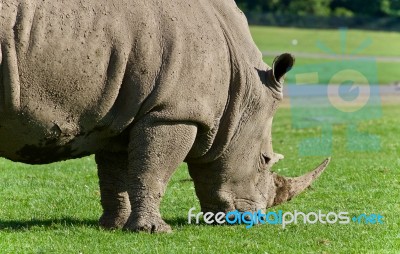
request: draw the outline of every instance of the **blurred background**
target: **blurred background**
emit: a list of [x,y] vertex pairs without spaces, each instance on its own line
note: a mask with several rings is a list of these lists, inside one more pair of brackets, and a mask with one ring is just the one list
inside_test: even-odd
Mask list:
[[[262,52],[266,63],[271,65],[275,56],[283,52],[292,52],[296,57],[296,66],[310,66],[311,71],[315,66],[319,66],[319,84],[326,84],[333,83],[340,84],[340,80],[331,80],[332,74],[338,67],[338,61],[369,61],[370,66],[374,73],[374,79],[357,79],[351,80],[356,84],[363,84],[367,82],[387,86],[381,87],[381,92],[387,94],[396,94],[395,101],[400,95],[400,29],[400,0],[373,0],[369,1],[353,0],[236,0],[237,5],[246,14],[254,41]],[[311,80],[302,80],[305,82],[316,83]],[[289,78],[288,83],[296,83]]]
[[369,1],[359,0],[272,0],[268,1],[264,0],[236,0],[237,5],[245,12],[251,24],[282,26],[317,28],[331,28],[344,27],[366,29],[389,30],[395,30],[399,31],[400,27],[399,16],[400,18],[400,0],[373,0]]

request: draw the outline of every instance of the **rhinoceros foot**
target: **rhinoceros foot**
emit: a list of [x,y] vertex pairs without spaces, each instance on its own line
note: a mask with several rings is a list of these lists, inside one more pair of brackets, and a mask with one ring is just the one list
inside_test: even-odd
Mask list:
[[172,229],[162,218],[158,216],[134,217],[131,216],[126,224],[125,223],[124,229],[128,231],[137,232],[158,233],[171,233]]
[[100,217],[99,221],[99,225],[103,228],[109,230],[118,229],[122,229],[128,220],[129,216],[129,213],[109,214],[105,213]]

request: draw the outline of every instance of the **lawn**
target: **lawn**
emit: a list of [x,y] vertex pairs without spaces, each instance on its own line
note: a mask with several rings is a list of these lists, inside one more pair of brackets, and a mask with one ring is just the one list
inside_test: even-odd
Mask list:
[[[261,51],[279,51],[283,49],[290,51],[316,53],[328,53],[332,52],[338,54],[342,53],[359,55],[394,56],[400,56],[400,47],[398,42],[400,41],[400,33],[396,32],[386,32],[358,30],[326,29],[310,29],[288,28],[278,27],[252,26],[250,29],[254,40]],[[297,45],[293,45],[293,40],[297,40]],[[325,48],[330,49],[330,51],[323,50]],[[319,46],[320,43],[326,46]]]
[[[187,225],[187,212],[192,207],[200,209],[185,163],[180,166],[170,182],[161,208],[163,217],[173,228],[174,233],[153,235],[122,232],[118,230],[111,232],[100,229],[96,224],[101,213],[99,189],[95,163],[93,157],[89,157],[46,165],[31,166],[0,159],[0,253],[398,253],[400,249],[400,157],[400,117],[399,103],[382,105],[382,117],[363,121],[357,127],[359,131],[380,136],[380,151],[351,152],[346,148],[350,139],[346,134],[347,126],[343,124],[332,126],[332,162],[318,181],[307,191],[291,201],[268,210],[274,211],[331,212],[348,212],[350,216],[377,214],[383,215],[383,224],[350,223],[345,225],[337,224],[292,224],[283,229],[281,225],[259,225],[247,230],[244,225],[229,226]],[[285,159],[274,166],[275,171],[287,176],[294,176],[302,174],[317,166],[327,156],[300,156],[299,145],[304,139],[321,136],[321,128],[297,129],[293,127],[291,108],[281,107],[275,117],[273,129],[274,150],[285,155]],[[261,27],[251,27],[254,38],[261,50],[284,52],[326,53],[316,46],[318,39],[336,52],[340,52],[340,32],[336,30],[315,30]],[[348,31],[347,41],[350,49],[355,49],[367,38],[371,38],[371,45],[357,54],[384,56],[400,56],[400,33]],[[377,62],[378,82],[385,84],[397,81],[398,63]],[[296,65],[318,66],[322,63],[329,67],[321,73],[322,80],[329,81],[330,68],[328,64],[336,60],[299,58]],[[298,45],[292,45],[292,39],[298,39]],[[271,64],[271,57],[265,57],[266,62]]]
[[[321,210],[325,212],[349,212],[351,216],[361,214],[382,214],[384,224],[370,225],[352,223],[345,225],[303,224],[289,225],[284,229],[279,225],[260,225],[247,230],[244,225],[229,226],[187,225],[187,211],[192,207],[200,208],[185,165],[181,165],[171,181],[162,204],[162,215],[172,226],[175,233],[155,235],[104,231],[98,228],[97,220],[101,212],[95,164],[92,157],[40,166],[29,166],[0,159],[1,176],[0,187],[0,245],[1,253],[137,253],[141,252],[158,253],[318,253],[394,253],[400,250],[399,216],[400,212],[400,160],[398,156],[400,152],[400,140],[393,135],[400,132],[400,107],[386,104],[383,108],[383,118],[365,121],[359,125],[359,129],[380,136],[382,149],[378,152],[350,152],[345,149],[347,140],[345,133],[346,126],[337,125],[333,129],[333,145],[332,162],[323,176],[306,192],[290,202],[270,210],[311,212]],[[288,176],[298,175],[309,170],[321,161],[324,157],[300,157],[298,151],[298,142],[307,137],[317,137],[321,131],[317,128],[305,129],[292,129],[290,108],[281,108],[275,117],[273,132],[275,150],[286,155],[286,159],[274,166],[275,171]]]
[[[316,58],[312,58],[305,56],[300,56],[296,57],[296,67],[308,65],[311,72],[317,64],[325,64],[327,69],[334,69],[338,60],[329,59],[327,56],[335,56],[340,58],[341,54],[360,56],[377,57],[390,57],[394,58],[393,62],[376,58],[369,59],[367,65],[371,62],[375,65],[374,74],[379,84],[391,84],[400,81],[400,76],[399,72],[400,68],[400,47],[398,42],[400,41],[400,33],[352,30],[296,29],[290,28],[264,27],[254,26],[250,28],[254,39],[261,51],[276,52],[286,52],[299,53],[322,54]],[[266,56],[263,60],[271,66],[274,56]],[[329,77],[325,77],[323,72],[321,82],[329,82]],[[297,40],[297,44],[293,44],[293,40]],[[288,81],[293,82],[293,80]]]

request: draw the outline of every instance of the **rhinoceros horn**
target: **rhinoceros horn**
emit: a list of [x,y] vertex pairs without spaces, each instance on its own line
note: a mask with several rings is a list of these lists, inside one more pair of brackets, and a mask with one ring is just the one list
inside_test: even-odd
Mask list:
[[319,177],[328,165],[330,161],[330,158],[328,158],[314,170],[302,176],[293,178],[283,177],[278,175],[274,173],[274,180],[276,187],[276,193],[273,205],[277,205],[289,200],[310,186],[313,181]]

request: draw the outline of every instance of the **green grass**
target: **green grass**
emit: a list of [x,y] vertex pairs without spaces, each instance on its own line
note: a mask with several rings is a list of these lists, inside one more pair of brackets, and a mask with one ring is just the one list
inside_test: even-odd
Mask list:
[[[254,40],[261,51],[305,53],[322,54],[328,55],[331,53],[320,46],[322,42],[334,55],[347,54],[352,54],[362,56],[379,56],[400,57],[400,49],[399,45],[400,37],[400,33],[396,32],[382,32],[354,30],[347,30],[344,45],[342,40],[343,36],[339,30],[307,29],[267,27],[252,26],[251,30]],[[378,59],[376,62],[376,71],[377,79],[379,84],[389,84],[400,81],[400,62],[384,62]],[[322,57],[319,59],[303,57],[297,57],[296,62],[296,66],[301,66],[308,65],[311,72],[316,64],[321,64],[332,63],[326,67],[334,70],[336,67],[333,60]],[[330,78],[325,73],[321,73],[321,82],[328,82]],[[270,56],[263,59],[267,64],[271,65],[274,57]],[[291,44],[294,39],[298,41],[297,45]],[[370,41],[370,43],[364,44],[365,41]]]
[[[341,38],[342,36],[339,29],[304,29],[294,28],[255,26],[250,27],[254,41],[262,51],[280,51],[284,49],[291,51],[315,53],[329,53],[322,50],[317,44],[319,40],[338,55],[345,49],[344,53],[350,54],[356,50],[366,40],[372,41],[365,49],[359,52],[354,52],[358,55],[394,56],[400,56],[400,48],[398,43],[400,40],[400,33],[396,32],[383,32],[359,30],[347,30],[346,35],[346,46],[342,47]],[[293,39],[297,39],[298,43],[295,47],[292,43]]]
[[[321,210],[325,212],[347,211],[352,215],[363,213],[381,213],[384,217],[384,225],[337,224],[331,225],[316,224],[312,225],[290,225],[283,229],[279,226],[266,225],[256,226],[247,231],[243,225],[233,226],[190,225],[186,223],[188,209],[194,206],[199,210],[199,205],[185,165],[181,166],[171,180],[161,207],[163,217],[172,225],[174,233],[155,235],[104,231],[98,228],[97,221],[101,211],[95,164],[92,157],[40,166],[29,166],[0,159],[0,253],[214,253],[397,253],[400,249],[400,190],[400,141],[397,137],[400,132],[400,107],[393,105],[383,107],[383,116],[379,119],[366,121],[359,126],[360,130],[381,136],[381,152],[354,153],[346,150],[346,126],[336,125],[333,130],[333,147],[332,162],[322,177],[307,191],[290,202],[269,210],[298,211],[308,212]],[[292,176],[301,174],[311,169],[324,159],[323,157],[299,157],[298,152],[298,144],[303,138],[319,136],[320,129],[293,129],[291,123],[291,111],[282,107],[275,116],[273,132],[275,150],[286,155],[285,159],[274,166],[274,170],[283,175]]]

